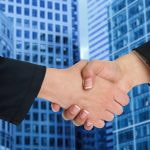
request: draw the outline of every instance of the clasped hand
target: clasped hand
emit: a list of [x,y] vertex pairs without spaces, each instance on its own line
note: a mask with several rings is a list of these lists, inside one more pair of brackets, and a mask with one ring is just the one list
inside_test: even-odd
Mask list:
[[[67,108],[66,109],[63,114],[64,119],[69,120],[73,120],[74,124],[78,126],[85,124],[84,125],[85,129],[87,130],[91,130],[94,126],[98,128],[102,128],[105,124],[104,121],[111,121],[114,119],[114,115],[121,115],[123,112],[123,106],[126,106],[128,104],[129,100],[127,93],[127,89],[126,87],[122,87],[119,82],[118,82],[121,75],[122,75],[120,70],[119,69],[116,65],[106,61],[95,61],[88,63],[85,61],[80,61],[79,63],[70,68],[64,71],[70,73],[70,77],[66,72],[66,77],[68,76],[68,85],[66,85],[65,83],[63,92],[72,93],[72,95],[69,99],[68,105],[67,106],[60,104],[63,108]],[[60,108],[58,104],[52,103],[52,107],[54,111],[59,111]],[[92,83],[94,84],[93,89],[92,87]]]

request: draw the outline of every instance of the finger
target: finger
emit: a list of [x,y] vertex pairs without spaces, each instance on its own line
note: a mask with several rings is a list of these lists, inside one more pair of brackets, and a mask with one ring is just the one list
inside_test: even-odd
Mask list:
[[80,111],[81,110],[79,106],[75,105],[73,105],[70,107],[62,113],[63,118],[66,120],[72,120],[77,116]]
[[112,101],[114,102],[110,105],[109,105],[107,110],[112,113],[117,115],[121,115],[123,112],[123,108],[120,104],[115,101]]
[[129,96],[120,90],[120,91],[117,92],[114,97],[115,101],[116,101],[123,106],[125,106],[129,104]]
[[94,125],[93,124],[90,120],[87,120],[84,125],[84,129],[89,131],[93,129]]
[[53,112],[59,112],[61,107],[57,104],[53,103],[51,103],[51,107]]
[[104,113],[104,118],[102,118],[103,120],[108,121],[112,121],[114,118],[114,114],[110,113],[112,112],[106,111]]
[[91,62],[90,62],[83,68],[82,73],[83,82],[83,86],[85,90],[90,89],[93,87],[96,75],[99,73],[97,72],[101,72],[100,71],[103,67],[101,66],[103,66],[101,62],[99,61],[93,61]]
[[85,110],[81,110],[78,116],[74,119],[73,123],[77,126],[79,126],[83,125],[88,117],[89,112]]
[[95,127],[98,128],[102,128],[106,125],[105,124],[104,120],[97,120],[94,124]]

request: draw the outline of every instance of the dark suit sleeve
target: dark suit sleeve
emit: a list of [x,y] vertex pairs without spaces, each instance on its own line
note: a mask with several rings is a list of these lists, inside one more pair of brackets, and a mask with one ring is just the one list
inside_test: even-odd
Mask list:
[[0,57],[0,119],[6,120],[7,121],[11,123],[18,124],[23,120],[26,114],[29,110],[34,100],[37,96],[43,81],[45,74],[46,68],[44,67],[28,63],[6,58]]
[[135,49],[134,50],[142,57],[146,64],[148,64],[150,67],[150,42],[148,42],[143,45]]

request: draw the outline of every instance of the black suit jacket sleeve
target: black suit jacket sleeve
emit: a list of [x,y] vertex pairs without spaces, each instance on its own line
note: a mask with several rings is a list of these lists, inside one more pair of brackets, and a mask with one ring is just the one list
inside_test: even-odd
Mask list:
[[140,54],[141,57],[145,59],[144,60],[146,63],[147,64],[150,66],[150,42],[148,42],[139,47],[135,49],[134,50],[139,54]]
[[36,65],[11,59],[0,57],[0,119],[3,119],[10,122],[11,123],[17,124],[21,122],[24,118],[26,114],[29,110],[34,100],[37,96],[43,81],[45,74],[46,68],[41,66]]

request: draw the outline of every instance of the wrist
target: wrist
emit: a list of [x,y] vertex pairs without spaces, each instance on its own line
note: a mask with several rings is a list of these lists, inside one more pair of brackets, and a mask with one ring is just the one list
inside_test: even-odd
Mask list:
[[42,84],[40,91],[38,95],[39,98],[43,98],[50,101],[51,102],[59,104],[58,101],[58,97],[57,90],[59,86],[59,81],[63,78],[65,70],[63,69],[59,69],[47,68],[46,71],[45,77]]
[[116,61],[120,68],[123,76],[124,76],[124,80],[125,84],[129,84],[127,85],[129,89],[129,90],[133,88],[135,86],[145,83],[150,83],[150,71],[148,66],[139,58],[138,57],[134,52],[132,52],[128,54],[116,60]]

